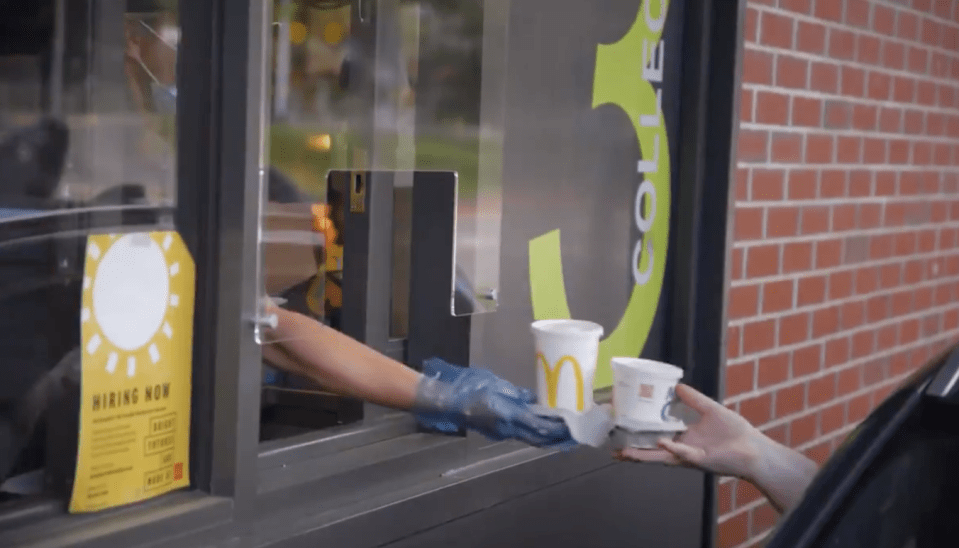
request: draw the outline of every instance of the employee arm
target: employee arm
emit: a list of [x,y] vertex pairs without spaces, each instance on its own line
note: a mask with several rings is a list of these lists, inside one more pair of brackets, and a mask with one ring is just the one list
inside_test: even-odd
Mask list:
[[267,334],[269,340],[278,341],[263,347],[264,358],[278,368],[310,379],[331,391],[342,395],[366,400],[379,405],[408,411],[413,407],[421,375],[410,368],[329,327],[306,316],[274,306],[270,312],[276,314],[279,326]]
[[424,362],[422,374],[309,317],[272,306],[270,312],[277,315],[278,325],[267,334],[267,339],[277,342],[264,345],[264,359],[288,372],[309,378],[333,392],[393,408],[410,411],[421,425],[429,429],[447,433],[456,433],[463,429],[474,430],[493,440],[515,439],[534,446],[568,448],[576,445],[564,422],[556,418],[536,416],[529,407],[535,399],[531,391],[517,387],[487,370],[455,366],[434,358]]

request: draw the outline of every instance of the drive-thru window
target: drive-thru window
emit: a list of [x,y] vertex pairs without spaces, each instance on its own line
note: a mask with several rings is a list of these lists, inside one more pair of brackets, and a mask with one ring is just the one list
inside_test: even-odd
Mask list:
[[679,364],[687,382],[716,397],[722,362],[729,171],[740,12],[709,0],[202,0],[50,0],[0,8],[0,110],[0,492],[0,546],[362,546],[623,545],[712,546],[714,480],[694,471],[616,464],[608,451],[587,448],[558,453],[471,435],[441,435],[420,431],[410,416],[336,394],[272,367],[262,359],[272,321],[269,303],[306,314],[417,370],[430,357],[489,369],[519,385],[535,386],[531,321],[575,316],[604,326],[594,399],[609,400],[611,356],[644,356]]

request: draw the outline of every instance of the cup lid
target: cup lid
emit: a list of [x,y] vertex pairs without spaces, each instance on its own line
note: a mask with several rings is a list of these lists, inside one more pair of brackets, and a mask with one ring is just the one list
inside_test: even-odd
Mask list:
[[627,357],[613,357],[611,361],[613,368],[621,367],[639,373],[643,373],[665,378],[672,380],[681,378],[684,374],[684,370],[674,365],[647,359]]
[[604,331],[602,326],[596,323],[582,320],[562,319],[553,319],[549,320],[541,320],[532,322],[531,326],[531,330],[534,334],[538,333],[551,335],[574,336],[590,336],[601,337]]

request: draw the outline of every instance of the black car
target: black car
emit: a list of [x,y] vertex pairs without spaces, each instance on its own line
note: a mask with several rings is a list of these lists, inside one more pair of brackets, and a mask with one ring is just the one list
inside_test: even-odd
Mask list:
[[812,547],[845,548],[926,548],[959,546],[959,348],[957,344],[934,359],[912,376],[856,428],[814,479],[801,503],[784,519],[766,544],[767,548],[808,548]]

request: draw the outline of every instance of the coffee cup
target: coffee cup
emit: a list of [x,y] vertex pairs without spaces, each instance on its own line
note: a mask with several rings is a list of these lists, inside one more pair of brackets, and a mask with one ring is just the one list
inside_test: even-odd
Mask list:
[[542,320],[531,323],[531,330],[534,336],[536,355],[538,405],[556,409],[564,409],[580,413],[588,411],[593,407],[593,383],[596,370],[599,342],[603,332],[603,327],[593,322],[574,320]]
[[647,359],[623,357],[614,357],[611,361],[614,376],[613,399],[615,425],[630,430],[654,429],[659,425],[674,423],[678,420],[671,415],[671,408],[675,395],[675,388],[684,373],[682,369],[672,365]]

